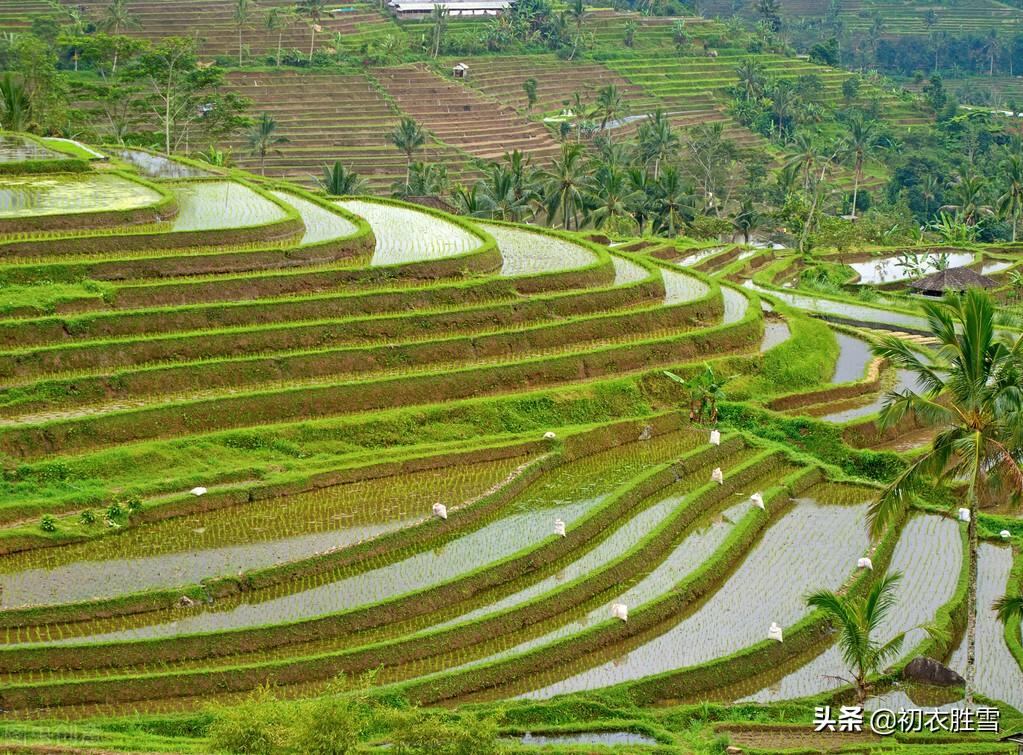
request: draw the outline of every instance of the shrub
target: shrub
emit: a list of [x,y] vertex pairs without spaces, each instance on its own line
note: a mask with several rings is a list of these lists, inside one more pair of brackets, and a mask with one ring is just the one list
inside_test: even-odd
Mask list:
[[310,755],[346,755],[357,751],[360,740],[366,731],[372,718],[371,713],[364,700],[347,698],[324,697],[305,706],[298,717],[294,731],[294,742],[296,751]]
[[54,517],[50,515],[44,515],[41,520],[40,527],[44,532],[51,533],[56,531],[56,521]]
[[393,750],[397,755],[489,755],[497,751],[497,728],[493,720],[468,717],[460,721],[443,721],[437,718],[420,715],[410,718],[407,723],[396,729],[392,738]]
[[218,704],[209,707],[208,712],[212,720],[206,732],[210,749],[214,751],[236,753],[243,755],[274,755],[287,751],[288,732],[292,717],[285,706],[276,698],[269,686],[263,686],[254,691],[243,703],[231,706]]
[[124,513],[119,501],[115,500],[109,504],[106,513],[106,518],[112,521],[115,521],[123,516]]
[[96,521],[96,516],[94,512],[90,509],[86,509],[81,512],[79,517],[80,521],[83,525],[93,525]]

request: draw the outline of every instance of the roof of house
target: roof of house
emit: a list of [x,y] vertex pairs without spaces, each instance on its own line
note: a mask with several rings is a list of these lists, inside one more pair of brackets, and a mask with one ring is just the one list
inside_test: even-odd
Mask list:
[[468,70],[469,66],[465,63],[463,62],[459,62],[453,67],[456,69]]
[[966,267],[957,267],[943,270],[919,279],[911,283],[910,287],[918,290],[934,292],[941,292],[946,290],[963,291],[969,288],[991,288],[997,286],[997,282]]
[[425,0],[390,0],[389,5],[399,11],[407,12],[422,11],[431,11],[437,5],[462,11],[467,10],[502,10],[510,7],[514,0],[445,0],[441,1]]

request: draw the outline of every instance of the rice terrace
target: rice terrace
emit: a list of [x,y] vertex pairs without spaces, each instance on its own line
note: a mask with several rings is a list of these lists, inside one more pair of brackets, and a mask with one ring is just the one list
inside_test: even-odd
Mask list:
[[895,753],[976,755],[1023,752],[1023,124],[1023,7],[1015,0],[613,0],[385,0],[337,5],[306,0],[0,0],[0,752],[9,753],[732,753]]

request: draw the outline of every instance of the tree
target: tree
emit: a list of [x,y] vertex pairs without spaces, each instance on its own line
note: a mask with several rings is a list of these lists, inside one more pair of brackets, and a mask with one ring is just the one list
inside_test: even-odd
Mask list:
[[673,165],[668,165],[656,183],[655,196],[656,220],[659,230],[671,237],[675,237],[682,229],[686,221],[691,220],[695,215],[693,194],[690,187],[686,185],[677,167]]
[[265,176],[265,158],[270,151],[279,155],[283,153],[276,146],[290,141],[285,137],[277,134],[277,123],[273,117],[264,112],[250,130],[247,136],[247,141],[251,154],[258,157],[260,162],[260,174]]
[[1023,156],[1016,154],[1011,154],[1001,165],[1004,181],[1005,191],[998,197],[997,204],[998,210],[1002,217],[1011,219],[1012,227],[1011,241],[1016,242],[1020,215],[1023,211]]
[[705,363],[703,371],[692,378],[687,380],[670,371],[664,371],[664,375],[684,388],[690,407],[690,420],[696,422],[708,421],[712,424],[716,424],[718,417],[718,402],[726,400],[726,395],[724,390],[727,380],[718,377],[709,363]]
[[216,167],[229,167],[233,164],[232,153],[231,149],[222,150],[211,144],[206,150],[196,154],[196,159],[209,165]]
[[987,188],[987,182],[983,177],[970,173],[959,176],[951,189],[952,203],[941,208],[955,210],[964,223],[970,226],[975,226],[979,220],[981,214],[990,214],[991,210],[985,203]]
[[661,162],[666,160],[676,153],[680,145],[680,140],[678,135],[674,130],[667,115],[662,109],[658,108],[649,118],[640,125],[637,135],[640,147],[640,152],[647,165],[652,160],[654,164],[653,177],[655,181],[659,178],[659,170]]
[[992,28],[988,30],[984,40],[984,51],[989,60],[989,77],[993,78],[995,58],[1001,47],[998,29]]
[[527,110],[532,110],[537,101],[537,89],[538,83],[535,78],[530,77],[524,80],[522,84],[522,87],[527,99]]
[[928,449],[901,471],[871,505],[867,514],[872,536],[877,536],[906,513],[913,496],[941,481],[961,481],[965,489],[955,503],[968,509],[968,558],[966,698],[967,707],[973,704],[976,653],[977,517],[980,506],[1000,496],[1016,501],[1023,492],[1023,471],[1020,467],[1023,394],[1023,335],[1011,340],[995,331],[995,305],[990,295],[980,289],[970,289],[961,297],[950,295],[941,301],[922,304],[931,333],[941,346],[932,359],[921,356],[895,335],[876,340],[872,351],[899,369],[910,371],[922,388],[919,393],[909,388],[888,393],[880,419],[882,427],[891,427],[910,414],[924,424],[941,428]]
[[479,194],[479,204],[484,216],[506,221],[521,221],[530,211],[530,195],[517,191],[517,177],[513,169],[496,163],[490,167],[485,179],[477,183]]
[[749,244],[751,234],[763,225],[764,219],[762,215],[754,208],[752,201],[745,198],[733,219],[733,227],[737,232],[742,233],[745,244]]
[[763,65],[755,58],[747,58],[735,69],[738,80],[738,87],[744,99],[750,100],[762,97],[766,88],[766,72]]
[[323,175],[317,182],[320,188],[328,194],[334,196],[343,196],[360,194],[366,192],[366,183],[364,179],[353,171],[347,168],[339,161],[335,161],[332,165],[324,164],[323,169]]
[[450,188],[450,182],[445,165],[434,163],[417,162],[412,164],[408,183],[404,186],[399,183],[395,183],[395,195],[400,196],[437,196],[446,195]]
[[[628,110],[627,104],[623,98],[616,84],[609,84],[599,90],[596,102],[596,112],[600,118],[600,126],[601,130],[607,130],[608,142],[612,141],[612,135],[615,122],[626,114]],[[611,129],[606,129],[610,123]]]
[[0,80],[0,104],[2,108],[0,121],[7,130],[14,131],[26,131],[30,122],[31,104],[28,94],[22,81],[16,80],[10,72],[5,72]]
[[450,13],[447,5],[435,4],[432,9],[430,14],[430,18],[432,22],[431,33],[431,39],[432,55],[435,59],[439,54],[442,45],[443,39],[448,23]]
[[297,21],[298,15],[297,9],[293,6],[275,6],[266,10],[264,16],[264,29],[271,34],[277,32],[277,41],[275,62],[279,68],[281,64],[282,42],[284,31],[289,28]]
[[686,27],[684,19],[678,19],[672,25],[672,39],[677,52],[681,54],[686,50],[691,42],[692,37]]
[[144,49],[135,62],[125,70],[124,79],[139,87],[140,107],[157,118],[164,135],[164,151],[168,154],[183,142],[187,145],[192,132],[197,130],[202,138],[213,141],[229,136],[249,123],[243,114],[249,102],[232,91],[223,91],[224,71],[216,66],[199,67],[194,40],[190,38],[168,37],[155,46]]
[[250,10],[250,0],[234,0],[233,18],[236,26],[238,37],[238,63],[240,67],[243,63],[243,29],[249,25],[250,20],[249,16]]
[[782,23],[780,13],[781,5],[779,0],[758,0],[757,5],[757,12],[770,30],[776,33],[781,30]]
[[[96,25],[99,30],[117,36],[123,29],[136,29],[140,27],[140,23],[136,17],[129,12],[126,0],[114,0],[104,9],[99,18]],[[112,73],[116,73],[118,57],[117,51],[115,49],[112,67]]]
[[587,14],[585,9],[584,0],[570,0],[567,10],[567,14],[571,17],[576,27],[576,35],[578,36],[581,32],[582,27]]
[[998,612],[998,617],[1004,624],[1013,619],[1019,620],[1023,620],[1023,595],[1019,596],[1010,596],[1006,595],[1001,598],[994,604],[993,608]]
[[584,208],[584,196],[589,186],[586,167],[583,161],[583,145],[566,143],[562,145],[561,154],[553,160],[551,167],[544,174],[543,196],[549,223],[560,214],[562,225],[566,230],[571,230],[573,222],[579,227],[579,216]]
[[320,22],[328,6],[326,0],[300,0],[298,7],[299,11],[308,18],[311,35],[310,40],[309,59],[312,59],[315,46],[315,36],[317,32],[321,30]]
[[595,227],[617,229],[623,222],[632,227],[631,209],[639,192],[631,186],[626,176],[620,168],[605,165],[599,167],[595,173],[593,184],[587,195],[587,202],[591,210],[590,219]]
[[849,681],[855,686],[858,705],[863,706],[871,689],[870,678],[880,672],[899,655],[906,633],[900,633],[882,645],[872,635],[884,622],[896,603],[896,590],[902,575],[896,572],[874,582],[865,596],[848,596],[825,590],[816,592],[807,597],[807,604],[824,612],[838,629],[837,643],[845,663],[854,677]]
[[623,31],[624,35],[623,42],[627,48],[633,48],[636,33],[638,26],[634,20],[628,18],[623,26]]
[[392,144],[406,155],[406,170],[405,185],[407,190],[410,180],[410,175],[413,156],[417,150],[425,144],[426,136],[420,125],[412,118],[404,117],[395,128],[391,135]]
[[863,170],[864,162],[872,157],[880,145],[881,140],[877,130],[877,121],[857,115],[848,122],[848,131],[844,138],[843,147],[853,162],[854,172],[854,187],[852,203],[852,219],[856,219],[859,187],[863,177]]

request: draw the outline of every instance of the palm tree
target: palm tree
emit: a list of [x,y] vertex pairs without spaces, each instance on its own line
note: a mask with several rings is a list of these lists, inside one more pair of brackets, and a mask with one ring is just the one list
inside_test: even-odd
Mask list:
[[462,185],[457,185],[452,194],[452,198],[457,209],[460,214],[472,217],[487,217],[487,210],[483,201],[481,190],[481,182],[476,182],[470,189]]
[[990,213],[990,208],[984,203],[987,186],[985,179],[979,176],[968,173],[958,178],[951,191],[953,203],[941,208],[956,210],[966,225],[973,226],[977,224],[980,215]]
[[792,143],[793,156],[786,165],[795,166],[802,175],[803,189],[808,190],[813,174],[816,163],[820,156],[820,148],[813,135],[804,131],[800,131],[795,136]]
[[686,27],[684,19],[678,19],[673,24],[671,28],[673,42],[678,53],[681,54],[687,48],[691,41],[691,35]]
[[677,167],[669,164],[664,170],[660,178],[656,183],[655,201],[657,224],[662,232],[666,232],[669,237],[675,237],[683,227],[686,221],[694,218],[694,198],[690,187],[686,185]]
[[5,72],[0,80],[0,103],[2,107],[3,123],[6,129],[13,131],[24,131],[28,128],[31,112],[31,99],[23,82],[16,80],[10,72]]
[[435,4],[432,9],[430,14],[430,18],[432,22],[431,34],[432,42],[432,55],[435,59],[439,54],[445,32],[447,27],[449,16],[449,10],[447,6],[439,4]]
[[506,221],[519,221],[528,214],[530,205],[528,196],[516,191],[517,177],[513,171],[503,165],[495,164],[490,166],[486,179],[477,183],[481,195],[480,200],[481,209],[485,210],[488,217]]
[[707,421],[716,425],[718,418],[718,402],[723,402],[726,398],[725,387],[729,379],[718,377],[709,363],[705,363],[703,371],[692,378],[687,380],[670,371],[663,371],[664,375],[684,388],[690,405],[690,421],[701,423]]
[[510,153],[506,153],[502,159],[513,180],[513,189],[516,199],[522,201],[525,206],[539,201],[541,186],[541,176],[540,171],[533,167],[529,155],[518,150],[514,150]]
[[631,210],[639,196],[638,190],[631,186],[627,177],[620,168],[612,166],[601,166],[595,173],[593,185],[587,195],[587,202],[591,209],[590,219],[594,227],[613,226],[624,219],[632,220]]
[[1017,498],[1023,490],[1020,437],[1023,432],[1023,390],[1020,386],[1023,360],[1023,335],[1012,341],[995,331],[995,305],[989,293],[973,288],[961,297],[950,295],[944,301],[924,303],[923,307],[932,335],[941,344],[933,359],[924,359],[896,336],[885,336],[874,343],[873,352],[898,368],[910,371],[922,387],[921,393],[908,389],[888,393],[881,415],[881,426],[893,426],[910,413],[927,425],[942,427],[929,448],[899,473],[870,507],[868,514],[872,535],[877,536],[907,511],[913,494],[942,480],[951,480],[966,484],[961,503],[969,510],[968,535],[969,540],[966,693],[967,706],[972,705],[975,673],[977,558],[977,515],[980,505],[1001,494]]
[[1012,619],[1023,620],[1023,595],[1017,596],[1010,596],[1006,595],[1001,598],[994,604],[993,608],[998,612],[998,617],[1004,624]]
[[577,36],[581,33],[581,29],[586,16],[585,6],[583,0],[570,0],[567,12],[568,16],[572,18],[573,22],[575,23]]
[[855,220],[857,212],[858,191],[863,175],[863,166],[865,161],[873,156],[880,143],[880,136],[877,131],[877,121],[870,119],[864,119],[861,115],[851,118],[848,125],[848,132],[844,140],[843,147],[853,160],[854,170],[854,187],[852,203],[852,219]]
[[1003,218],[1011,218],[1012,224],[1012,243],[1016,242],[1020,214],[1023,210],[1023,157],[1018,154],[1011,154],[1001,165],[1005,181],[1005,191],[998,197],[997,204],[998,210]]
[[356,173],[345,166],[339,161],[335,161],[332,165],[324,164],[322,177],[317,180],[319,187],[328,194],[334,196],[342,196],[362,194],[366,192],[366,181]]
[[[110,34],[117,35],[123,30],[139,28],[140,24],[137,18],[129,12],[126,0],[113,0],[103,11],[96,25],[99,30]],[[111,72],[116,74],[118,58],[118,46],[115,45],[112,63]]]
[[320,22],[328,7],[326,0],[300,0],[298,7],[301,13],[307,17],[310,25],[311,35],[309,54],[310,61],[312,59],[315,43],[315,35],[320,29]]
[[763,215],[756,210],[751,200],[747,198],[742,201],[739,211],[734,217],[732,221],[734,229],[743,235],[744,244],[749,244],[751,234],[763,225],[764,219]]
[[196,159],[209,165],[216,167],[230,167],[233,162],[231,148],[221,150],[211,143],[206,150],[197,154]]
[[938,176],[931,173],[924,175],[919,185],[921,197],[924,201],[925,216],[930,216],[932,203],[935,203],[940,195],[942,188],[942,183]]
[[845,663],[854,677],[849,681],[855,686],[858,705],[863,706],[870,691],[870,678],[881,671],[900,654],[906,633],[899,633],[885,644],[881,644],[870,635],[882,625],[896,603],[895,591],[902,575],[896,572],[874,582],[865,596],[848,596],[825,590],[813,593],[807,597],[807,605],[823,611],[837,627],[839,633],[837,642]]
[[447,194],[450,188],[450,182],[445,165],[434,163],[415,162],[411,167],[409,182],[403,186],[399,184],[395,185],[395,196],[429,196],[434,197]]
[[659,170],[661,162],[668,159],[678,151],[681,142],[679,137],[672,127],[669,118],[662,109],[657,109],[654,114],[641,124],[637,136],[641,153],[646,164],[652,160],[654,164],[653,177],[655,181],[659,178]]
[[238,63],[240,67],[243,63],[243,39],[242,37],[243,29],[248,26],[250,20],[249,16],[250,10],[250,0],[235,0],[233,16],[237,30],[238,38]]
[[634,166],[629,168],[627,175],[630,186],[634,192],[633,199],[630,205],[630,213],[637,223],[639,236],[643,236],[647,221],[655,214],[655,201],[654,197],[655,187],[646,168],[641,166]]
[[562,154],[554,160],[550,168],[544,174],[543,196],[549,223],[559,214],[564,228],[570,230],[573,222],[579,228],[579,215],[584,206],[584,195],[589,185],[586,167],[583,162],[583,149],[580,144],[562,144]]
[[609,84],[599,90],[596,102],[596,112],[601,117],[600,126],[601,130],[607,129],[608,124],[612,124],[612,129],[608,131],[608,141],[612,142],[613,124],[627,113],[628,107],[619,90],[615,84]]
[[531,111],[537,100],[537,89],[538,83],[536,79],[532,77],[523,80],[522,87],[527,99],[527,110]]
[[763,95],[766,85],[766,76],[764,66],[756,58],[746,58],[736,69],[739,90],[746,100],[758,98]]
[[264,29],[270,33],[277,32],[276,65],[281,66],[282,40],[284,31],[295,23],[298,17],[297,9],[293,6],[275,6],[268,9],[264,15]]
[[412,118],[404,117],[395,128],[391,135],[392,144],[406,155],[406,168],[405,185],[407,190],[409,185],[411,168],[414,153],[425,144],[426,134],[418,123]]
[[286,137],[277,135],[277,123],[273,117],[264,112],[248,134],[248,144],[251,154],[259,157],[260,165],[260,174],[265,176],[265,156],[270,152],[281,154],[280,150],[275,146],[289,141]]
[[624,37],[623,41],[625,46],[630,49],[633,47],[635,39],[635,34],[638,26],[635,20],[630,19],[625,21],[623,28]]

